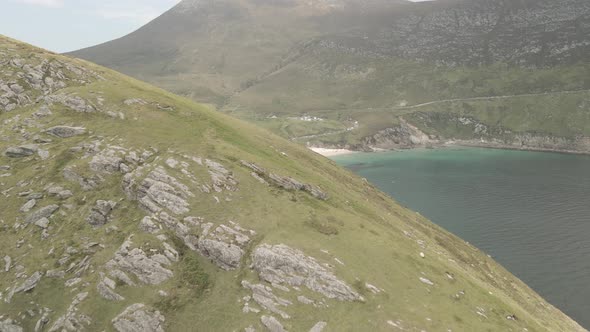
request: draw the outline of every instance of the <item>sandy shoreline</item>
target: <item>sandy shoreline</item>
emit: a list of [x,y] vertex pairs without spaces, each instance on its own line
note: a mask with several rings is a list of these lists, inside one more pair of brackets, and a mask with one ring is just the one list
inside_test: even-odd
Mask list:
[[[578,155],[590,155],[590,152],[586,151],[545,148],[523,147],[516,147],[511,145],[493,144],[483,144],[478,142],[460,141],[454,141],[452,142],[446,142],[427,147],[421,146],[413,147],[405,149],[394,149],[390,150],[384,149],[374,149],[373,153],[386,152],[391,152],[423,148],[436,149],[440,148],[467,147],[490,149],[525,151],[533,152],[554,153]],[[365,152],[367,151],[359,151],[344,149],[336,149],[313,147],[309,147],[309,149],[326,157],[330,157]]]
[[313,147],[309,147],[309,149],[313,151],[326,157],[330,157],[335,156],[350,154],[358,153],[358,151],[356,151],[345,149],[333,149],[325,148]]

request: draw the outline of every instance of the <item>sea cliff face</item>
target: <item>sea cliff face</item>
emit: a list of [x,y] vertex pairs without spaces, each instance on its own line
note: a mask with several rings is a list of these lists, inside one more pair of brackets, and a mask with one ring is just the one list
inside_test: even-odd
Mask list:
[[[433,116],[426,114],[420,114],[421,122],[414,125],[408,121],[401,118],[398,126],[382,130],[372,136],[364,138],[360,145],[346,147],[362,151],[404,149],[422,147],[432,147],[444,145],[458,145],[525,150],[545,151],[571,153],[590,154],[590,136],[578,136],[568,137],[532,132],[516,132],[500,127],[491,126],[481,123],[474,119],[463,116],[449,115],[441,117],[440,113]],[[454,128],[454,134],[446,134],[437,132],[436,128]]]

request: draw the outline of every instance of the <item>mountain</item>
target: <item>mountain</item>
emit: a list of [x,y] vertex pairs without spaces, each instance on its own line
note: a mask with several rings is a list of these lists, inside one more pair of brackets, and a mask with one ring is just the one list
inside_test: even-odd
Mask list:
[[186,0],[137,31],[120,39],[72,53],[76,56],[110,67],[198,101],[214,104],[218,109],[256,123],[292,140],[317,146],[342,147],[364,150],[432,145],[454,142],[470,145],[579,152],[590,152],[590,9],[590,2],[583,0],[439,0],[430,2],[337,0],[325,1],[267,0]]
[[477,331],[585,331],[580,326],[548,303],[485,254],[400,205],[362,179],[301,146],[246,123],[108,69],[84,61],[55,54],[0,36],[0,211],[0,247],[4,263],[0,276],[0,331],[262,331],[308,331],[384,330]]

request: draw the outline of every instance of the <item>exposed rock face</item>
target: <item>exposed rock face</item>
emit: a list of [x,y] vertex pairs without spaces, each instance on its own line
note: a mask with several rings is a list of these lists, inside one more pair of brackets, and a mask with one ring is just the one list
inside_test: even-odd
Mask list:
[[274,295],[271,288],[267,286],[260,284],[252,284],[245,280],[241,282],[243,287],[251,290],[253,294],[252,297],[254,301],[262,307],[271,312],[280,315],[283,319],[288,319],[291,317],[286,313],[278,307],[284,306],[288,306],[292,304],[290,301],[281,298]]
[[4,270],[5,272],[9,272],[12,264],[12,258],[9,256],[4,256],[5,269]]
[[27,216],[25,220],[28,224],[34,223],[39,220],[43,218],[49,218],[59,209],[58,205],[53,204],[39,209]]
[[270,173],[265,169],[255,164],[242,160],[241,164],[246,167],[253,171],[253,175],[257,180],[262,182],[267,180],[272,184],[286,190],[298,191],[304,191],[310,194],[314,197],[321,200],[327,200],[329,196],[318,187],[308,184],[303,183],[292,178],[278,175],[273,173]]
[[104,279],[97,284],[97,290],[100,295],[104,298],[110,301],[121,301],[125,299],[124,297],[116,293],[115,293],[114,289],[116,288],[116,284],[113,280],[106,277]]
[[59,126],[55,126],[50,128],[46,130],[46,133],[61,138],[67,138],[75,136],[82,135],[86,133],[86,128],[80,127]]
[[168,175],[162,167],[158,167],[148,175],[143,181],[137,193],[137,197],[141,206],[146,210],[152,213],[160,212],[164,208],[175,214],[183,214],[189,212],[187,198],[194,196],[187,186],[181,183],[175,178]]
[[269,332],[286,332],[286,331],[283,326],[277,319],[272,316],[262,316],[261,319],[261,323],[266,327]]
[[49,332],[75,332],[84,331],[86,326],[90,325],[91,321],[89,317],[83,314],[78,312],[78,305],[87,298],[88,294],[87,292],[83,292],[76,295],[64,315],[58,318],[49,330]]
[[5,155],[8,157],[13,158],[20,158],[34,155],[38,150],[38,146],[36,145],[21,145],[23,146],[14,147],[10,147],[5,151]]
[[410,148],[424,146],[438,143],[437,139],[432,139],[425,133],[400,117],[400,124],[394,127],[385,129],[378,132],[372,136],[364,139],[363,144],[368,147],[375,148],[393,149],[396,148]]
[[241,258],[243,254],[242,249],[237,246],[214,240],[205,239],[199,241],[199,249],[202,254],[210,259],[223,269],[229,270],[237,268],[240,264]]
[[118,332],[164,332],[163,325],[165,321],[165,317],[158,311],[147,307],[143,304],[133,304],[125,309],[122,313],[112,320],[113,326]]
[[66,180],[78,183],[84,191],[89,191],[93,190],[99,186],[104,180],[100,175],[96,174],[89,178],[84,177],[80,175],[71,167],[68,167],[63,170],[63,175]]
[[43,275],[41,272],[37,271],[27,279],[21,284],[20,285],[13,288],[9,293],[4,300],[5,300],[6,303],[10,303],[12,299],[12,297],[16,294],[24,292],[28,292],[35,288],[41,279]]
[[10,319],[7,319],[3,321],[0,321],[0,332],[24,332],[23,328],[16,324],[16,322],[15,322]]
[[74,111],[82,113],[91,113],[96,111],[95,107],[88,103],[88,101],[78,96],[73,95],[59,94],[50,95],[45,97],[45,101],[48,103],[59,103]]
[[171,263],[167,257],[160,254],[156,254],[148,257],[143,250],[138,248],[130,249],[132,242],[128,239],[115,254],[114,258],[108,262],[106,266],[110,269],[119,269],[133,274],[141,281],[146,284],[156,285],[165,281],[173,276],[173,272],[163,267],[163,266],[169,266]]
[[309,332],[322,332],[327,325],[327,323],[325,322],[318,322],[311,328]]
[[21,212],[25,213],[30,211],[33,207],[34,208],[37,202],[35,199],[32,199],[28,201],[20,208],[20,212]]
[[205,164],[207,167],[213,183],[213,188],[216,192],[220,192],[224,189],[234,191],[238,183],[233,177],[232,173],[229,171],[222,165],[212,160],[206,159]]
[[86,220],[89,224],[95,227],[103,226],[110,221],[112,211],[113,211],[118,203],[111,201],[97,200],[95,207],[93,207],[89,215]]
[[[202,254],[210,259],[223,269],[227,270],[231,270],[239,267],[244,251],[245,246],[249,243],[250,239],[246,233],[247,231],[236,225],[232,228],[225,225],[220,225],[211,233],[203,235],[198,244],[198,249]],[[255,234],[251,230],[249,234]]]
[[314,259],[305,255],[301,251],[289,247],[285,245],[274,245],[262,244],[256,248],[252,254],[253,267],[258,273],[260,278],[272,284],[286,284],[292,286],[304,286],[329,298],[337,299],[343,301],[347,301],[364,300],[360,295],[344,282],[340,280],[330,271],[321,265]]
[[47,189],[47,192],[49,196],[53,196],[63,200],[72,197],[73,195],[72,191],[62,188],[64,187],[56,186],[52,186]]
[[118,280],[124,283],[129,286],[134,286],[136,285],[127,274],[117,269],[113,269],[109,271],[109,275]]

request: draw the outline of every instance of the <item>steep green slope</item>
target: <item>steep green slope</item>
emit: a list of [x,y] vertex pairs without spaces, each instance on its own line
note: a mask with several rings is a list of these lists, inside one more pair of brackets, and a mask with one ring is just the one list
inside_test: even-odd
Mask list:
[[579,331],[583,329],[484,254],[398,204],[360,178],[300,146],[238,120],[96,65],[53,54],[0,36],[0,189],[0,248],[6,264],[1,273],[0,330],[17,331],[195,331],[272,330],[321,331],[405,330],[410,331]]
[[[511,1],[489,0],[441,0],[424,3],[410,3],[406,1],[297,1],[241,0],[203,1],[186,0],[143,28],[121,39],[72,53],[77,56],[108,66],[193,99],[214,104],[221,110],[261,125],[297,142],[360,149],[408,147],[462,140],[466,144],[589,152],[590,110],[589,98],[590,6],[586,0],[529,0]],[[410,134],[400,119],[422,130]],[[414,139],[410,136],[429,136],[429,140]],[[484,133],[470,123],[488,128]],[[427,118],[428,125],[415,118]],[[464,125],[460,118],[466,118],[470,124]],[[436,104],[406,108],[431,102]]]

